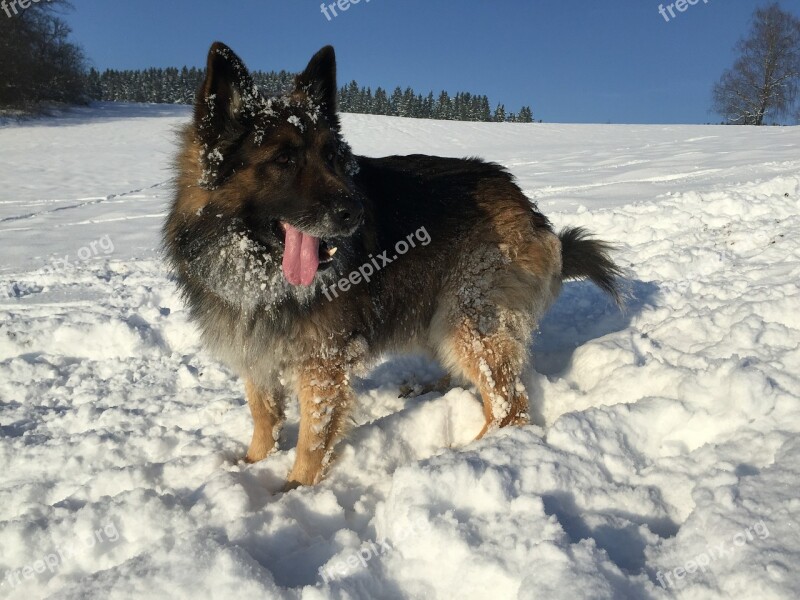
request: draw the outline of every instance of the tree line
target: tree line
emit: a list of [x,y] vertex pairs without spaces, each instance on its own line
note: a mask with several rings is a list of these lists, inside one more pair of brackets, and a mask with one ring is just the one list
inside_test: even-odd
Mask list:
[[[0,52],[4,57],[0,64],[0,107],[31,111],[54,104],[85,104],[92,101],[191,104],[204,77],[204,69],[183,67],[177,68],[133,70],[107,70],[102,73],[93,68],[87,70],[85,57],[81,48],[69,39],[71,30],[62,16],[63,11],[73,8],[68,0],[51,0],[33,4],[9,17],[0,13]],[[381,88],[363,87],[353,80],[339,91],[339,107],[346,112],[448,120],[534,122],[530,106],[524,106],[516,113],[507,111],[501,103],[492,109],[487,96],[461,92],[451,95],[444,91],[435,96],[432,91],[424,96],[409,88],[397,88],[390,92]],[[256,82],[267,95],[279,95],[293,84],[294,74],[286,71],[274,72],[253,72]]]
[[[492,110],[487,96],[461,92],[451,95],[444,90],[435,96],[433,91],[424,96],[409,88],[396,87],[391,93],[378,86],[373,90],[353,81],[339,89],[338,99],[340,111],[346,112],[419,118],[468,121],[503,121],[529,123],[533,122],[533,114],[530,106],[524,106],[517,112],[507,112],[504,104],[499,104]],[[138,70],[107,70],[101,73],[91,68],[87,76],[87,91],[92,100],[119,102],[141,102],[183,104],[192,104],[195,93],[204,78],[204,69],[183,67],[182,69],[174,68]],[[252,75],[255,81],[267,95],[279,95],[291,86],[295,75],[286,71],[274,72],[253,71]]]
[[[0,13],[0,51],[5,58],[0,63],[0,107],[30,111],[53,104],[83,104],[94,101],[191,104],[204,76],[204,69],[184,67],[180,69],[108,70],[101,73],[93,68],[87,71],[85,57],[81,48],[69,39],[71,31],[60,13],[72,7],[69,0],[51,0],[33,4],[9,17]],[[502,103],[492,109],[487,96],[461,92],[451,95],[444,91],[436,96],[431,92],[425,96],[409,88],[397,88],[390,92],[380,87],[373,89],[359,85],[354,80],[339,91],[339,103],[341,111],[348,112],[448,120],[534,122],[530,106],[524,106],[516,113],[507,111]],[[291,86],[295,74],[286,72],[257,72],[253,74],[256,82],[267,95],[278,95]]]

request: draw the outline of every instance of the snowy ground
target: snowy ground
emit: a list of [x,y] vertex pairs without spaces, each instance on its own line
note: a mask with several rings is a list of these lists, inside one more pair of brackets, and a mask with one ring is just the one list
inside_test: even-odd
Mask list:
[[205,353],[158,256],[158,232],[169,197],[168,178],[175,128],[189,116],[185,108],[108,105],[0,129],[0,597],[12,598],[470,598],[785,598],[800,597],[800,129],[679,126],[604,126],[468,124],[346,115],[345,130],[357,153],[374,154],[417,152],[483,156],[505,164],[556,225],[583,225],[620,244],[619,261],[631,271],[631,302],[623,315],[589,284],[571,282],[541,327],[534,346],[535,369],[526,380],[538,425],[503,431],[473,443],[483,419],[475,390],[459,388],[406,400],[397,397],[401,384],[437,380],[438,369],[421,357],[389,358],[359,384],[355,426],[330,477],[317,487],[279,494],[293,457],[297,426],[286,428],[279,452],[258,465],[241,464],[251,429],[240,383]]

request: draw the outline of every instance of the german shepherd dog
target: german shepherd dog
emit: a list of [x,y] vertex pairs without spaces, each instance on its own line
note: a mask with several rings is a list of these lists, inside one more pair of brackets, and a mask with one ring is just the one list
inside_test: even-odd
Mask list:
[[557,297],[564,279],[589,278],[619,301],[620,271],[609,257],[609,246],[576,227],[557,234],[503,167],[474,158],[454,159],[423,155],[371,158],[354,155],[342,137],[336,104],[336,65],[333,47],[320,49],[284,97],[264,97],[241,60],[226,45],[216,42],[209,51],[206,76],[196,98],[192,123],[185,128],[177,161],[176,194],[163,231],[166,253],[206,347],[242,376],[255,427],[245,460],[262,461],[276,447],[287,397],[295,393],[300,402],[300,424],[295,461],[285,489],[318,483],[328,467],[354,398],[349,379],[382,353],[426,349],[454,376],[475,385],[482,398],[485,423],[477,438],[497,428],[528,423],[528,398],[519,378],[529,362],[529,347],[538,321]]

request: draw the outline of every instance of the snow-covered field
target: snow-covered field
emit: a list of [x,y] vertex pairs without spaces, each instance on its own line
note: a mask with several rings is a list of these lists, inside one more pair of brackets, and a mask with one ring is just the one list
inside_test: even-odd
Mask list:
[[798,598],[800,584],[800,129],[681,126],[604,126],[473,124],[346,115],[344,128],[356,152],[367,154],[422,152],[455,156],[480,155],[507,165],[555,225],[585,225],[621,247],[617,258],[631,273],[631,301],[623,314],[588,283],[570,283],[535,337],[535,369],[527,378],[536,426],[502,431],[473,443],[483,419],[475,389],[459,389],[399,399],[401,385],[435,381],[441,373],[423,357],[389,357],[357,385],[359,401],[352,431],[330,476],[317,487],[279,493],[293,458],[296,424],[285,429],[280,451],[256,466],[241,463],[252,425],[240,382],[205,353],[159,257],[159,228],[167,206],[174,129],[189,117],[186,108],[105,105],[53,118],[0,127],[0,590],[2,598],[278,598],[573,599],[586,598]]

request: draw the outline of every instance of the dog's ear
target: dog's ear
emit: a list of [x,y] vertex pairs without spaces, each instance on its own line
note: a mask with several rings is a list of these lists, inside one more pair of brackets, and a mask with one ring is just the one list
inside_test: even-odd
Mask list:
[[328,44],[313,56],[305,70],[297,77],[295,83],[297,91],[306,94],[321,105],[324,114],[330,118],[335,119],[337,109],[336,104],[337,93],[336,72],[336,61],[334,48]]
[[197,94],[194,110],[195,125],[202,141],[210,148],[215,147],[219,139],[227,133],[231,133],[243,125],[243,109],[245,104],[252,101],[256,92],[254,83],[246,67],[239,57],[226,45],[216,41],[211,47],[208,55],[206,77]]

